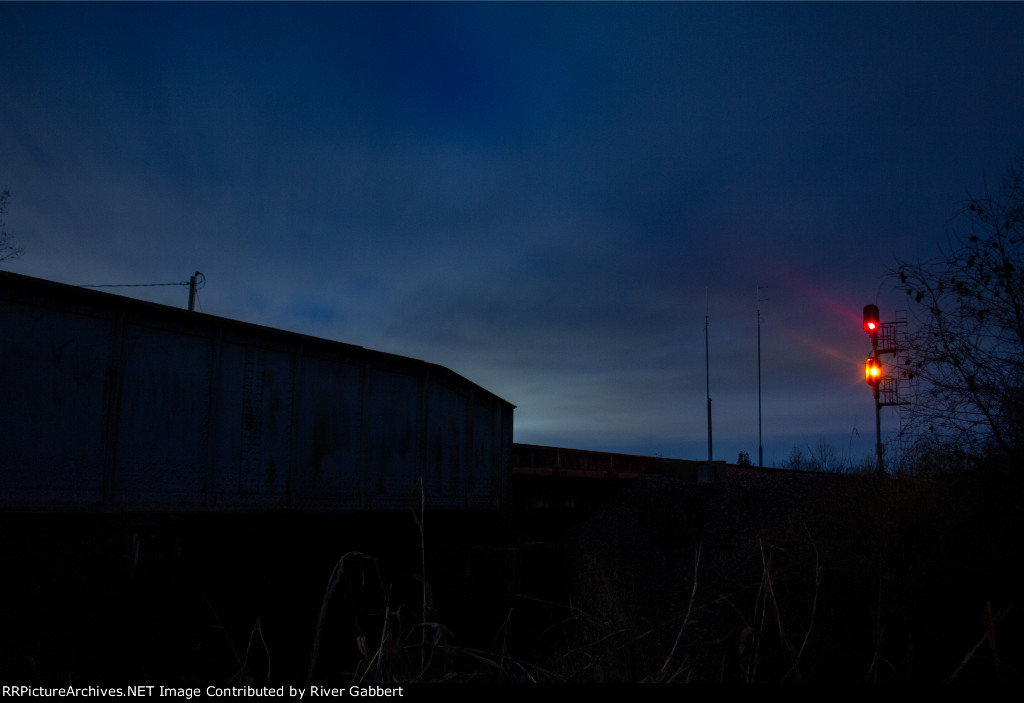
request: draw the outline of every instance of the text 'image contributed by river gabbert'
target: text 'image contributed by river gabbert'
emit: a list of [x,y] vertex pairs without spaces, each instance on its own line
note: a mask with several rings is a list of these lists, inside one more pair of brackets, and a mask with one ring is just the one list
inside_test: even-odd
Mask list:
[[64,698],[115,697],[146,697],[177,698],[191,700],[205,697],[210,698],[287,698],[303,700],[310,699],[347,697],[356,698],[387,698],[404,697],[405,693],[402,686],[392,687],[354,685],[346,687],[330,687],[314,685],[301,686],[283,685],[278,687],[240,686],[173,687],[158,685],[146,685],[114,687],[87,686],[79,687],[21,686],[3,685],[0,689],[0,696],[7,698],[58,697]]

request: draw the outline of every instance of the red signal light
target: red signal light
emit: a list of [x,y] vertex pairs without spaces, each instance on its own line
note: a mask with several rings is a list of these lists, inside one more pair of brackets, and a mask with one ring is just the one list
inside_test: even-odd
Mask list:
[[871,304],[864,307],[863,316],[864,330],[870,334],[876,334],[880,327],[878,306]]
[[865,369],[866,380],[867,384],[873,387],[878,385],[882,377],[882,370],[880,362],[877,357],[869,357],[866,362]]

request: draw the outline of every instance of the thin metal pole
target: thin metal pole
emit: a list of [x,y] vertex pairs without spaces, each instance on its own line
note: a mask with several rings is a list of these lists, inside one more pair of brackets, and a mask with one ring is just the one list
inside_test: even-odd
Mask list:
[[757,327],[757,351],[758,373],[758,434],[759,438],[758,449],[758,466],[763,467],[762,427],[762,407],[761,384],[761,355],[760,332],[760,309],[759,284],[756,289]]
[[705,325],[706,359],[706,384],[707,406],[708,440],[708,463],[712,462],[712,418],[709,373],[709,309],[706,308]]
[[876,470],[879,474],[884,472],[883,459],[883,447],[881,442],[880,427],[880,409],[879,390],[876,384],[874,392],[876,423]]
[[760,341],[760,311],[758,308],[757,315],[757,341],[758,363],[758,434],[759,438],[758,449],[758,466],[763,468],[762,426],[762,406],[761,383],[761,358],[760,354],[761,350]]
[[196,275],[192,275],[190,278],[189,288],[188,311],[194,311],[194,307],[196,291]]
[[[873,392],[875,408],[876,430],[876,470],[879,474],[884,471],[883,462],[883,447],[881,442],[880,423],[880,408],[881,408],[879,387],[882,379],[879,377],[873,388]],[[872,357],[878,359],[878,331],[871,334],[872,348]]]

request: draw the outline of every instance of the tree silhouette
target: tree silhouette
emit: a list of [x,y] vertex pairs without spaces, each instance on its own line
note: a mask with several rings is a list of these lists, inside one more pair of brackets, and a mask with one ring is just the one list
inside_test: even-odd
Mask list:
[[1014,160],[997,192],[971,198],[958,217],[959,229],[952,235],[944,253],[935,260],[917,264],[901,263],[891,272],[910,301],[908,372],[913,381],[909,408],[910,430],[919,437],[942,438],[945,442],[975,455],[996,450],[1005,452],[1024,450],[1024,153]]
[[10,191],[6,186],[0,194],[0,264],[19,258],[23,253],[22,249],[14,245],[11,235],[7,230],[3,217],[7,211],[8,202],[10,198]]

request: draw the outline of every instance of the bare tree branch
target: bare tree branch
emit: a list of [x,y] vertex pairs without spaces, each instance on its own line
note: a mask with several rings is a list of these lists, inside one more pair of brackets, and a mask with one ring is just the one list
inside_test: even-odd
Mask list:
[[23,251],[20,247],[15,246],[11,235],[7,230],[3,217],[6,213],[10,196],[10,190],[6,186],[0,193],[0,265],[18,258],[22,255]]
[[913,325],[909,335],[909,372],[914,382],[910,407],[911,429],[917,436],[943,440],[974,454],[992,450],[1011,451],[1024,448],[1024,153],[1013,161],[998,192],[970,198],[959,217],[960,226],[939,258],[923,263],[900,263],[889,275],[909,298]]

